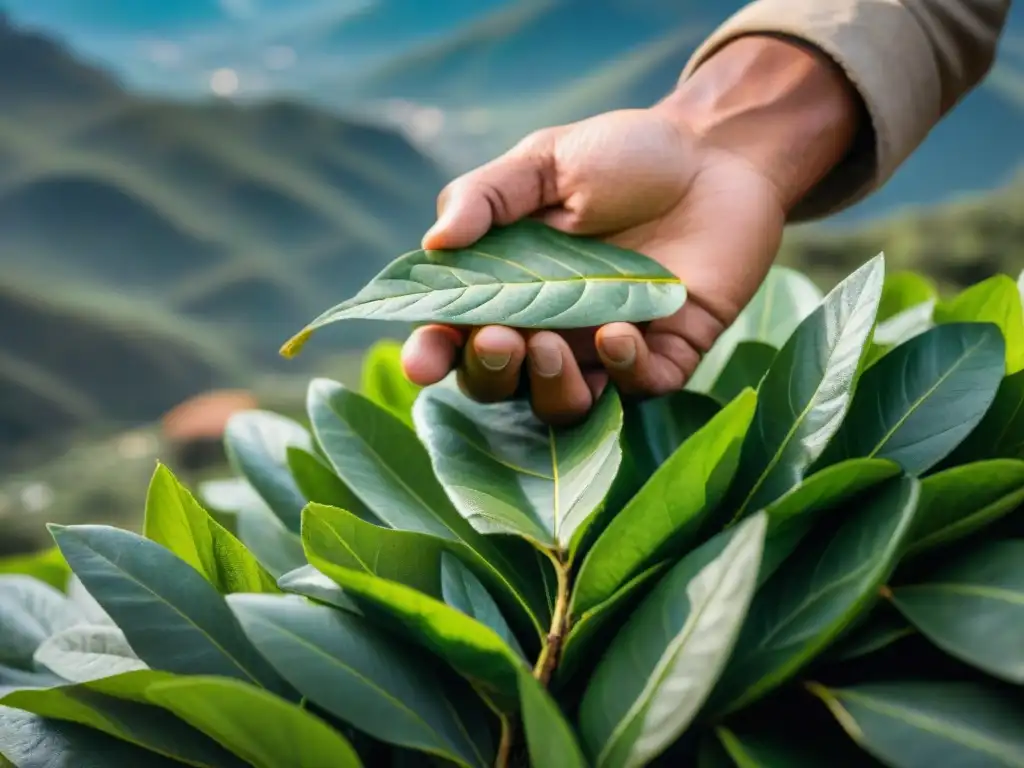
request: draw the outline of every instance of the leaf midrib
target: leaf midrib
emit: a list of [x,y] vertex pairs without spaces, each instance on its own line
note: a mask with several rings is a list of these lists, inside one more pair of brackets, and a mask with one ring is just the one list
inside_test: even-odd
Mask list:
[[1024,589],[1017,591],[1012,588],[998,587],[962,582],[933,582],[933,583],[910,585],[899,588],[896,592],[905,592],[915,590],[930,590],[949,593],[961,596],[977,597],[1024,606]]
[[949,741],[953,741],[1001,759],[1018,760],[1022,753],[1004,752],[1004,745],[983,736],[976,738],[977,731],[966,727],[959,726],[946,720],[931,715],[909,711],[906,707],[879,702],[869,696],[849,691],[837,691],[833,694],[840,702],[844,699],[860,704],[866,708],[884,716],[890,717]]
[[883,436],[874,448],[867,454],[867,458],[874,458],[883,447],[918,409],[928,399],[959,369],[964,362],[976,352],[978,348],[984,344],[987,339],[981,338],[970,347],[964,350],[940,377],[923,393],[911,403],[904,413],[897,421]]

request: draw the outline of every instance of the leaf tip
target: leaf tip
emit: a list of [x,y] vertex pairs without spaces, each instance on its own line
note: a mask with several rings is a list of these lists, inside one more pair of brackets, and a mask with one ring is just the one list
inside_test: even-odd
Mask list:
[[286,359],[292,359],[298,355],[314,333],[314,328],[307,327],[286,341],[279,349],[279,354]]

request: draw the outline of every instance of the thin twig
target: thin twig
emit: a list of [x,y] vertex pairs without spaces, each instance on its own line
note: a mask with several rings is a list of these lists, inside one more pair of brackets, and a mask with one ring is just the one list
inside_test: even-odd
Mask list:
[[556,571],[557,582],[555,603],[548,635],[534,669],[534,675],[543,685],[547,686],[558,663],[568,624],[569,580],[569,567],[556,553],[547,553]]

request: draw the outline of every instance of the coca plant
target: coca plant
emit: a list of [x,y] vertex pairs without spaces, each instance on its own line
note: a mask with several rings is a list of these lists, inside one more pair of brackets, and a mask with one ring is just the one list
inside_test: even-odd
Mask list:
[[[258,410],[237,415],[225,441],[238,476],[201,486],[198,499],[161,465],[152,477],[142,535],[106,526],[51,527],[70,579],[54,578],[56,552],[41,557],[49,585],[25,564],[0,578],[0,754],[13,766],[414,766],[421,765],[562,767],[884,765],[1024,766],[1024,326],[1020,286],[999,275],[944,300],[917,274],[886,274],[879,255],[824,296],[799,273],[777,267],[738,322],[718,341],[685,392],[641,403],[625,402],[610,388],[578,427],[552,430],[536,421],[525,401],[477,405],[448,382],[420,391],[402,379],[394,343],[376,346],[367,359],[361,393],[319,378],[308,389],[308,425]],[[493,232],[471,250],[409,253],[310,328],[349,317],[563,328],[623,319],[639,322],[673,312],[686,300],[679,281],[641,256],[525,223]]]

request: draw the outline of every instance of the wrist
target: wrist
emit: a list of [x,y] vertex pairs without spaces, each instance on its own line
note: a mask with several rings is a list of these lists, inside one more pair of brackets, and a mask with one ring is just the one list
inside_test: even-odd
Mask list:
[[830,59],[806,46],[763,34],[735,39],[710,57],[654,109],[669,115],[708,146],[742,157],[773,184],[787,213],[849,153],[864,118],[862,101],[841,71]]

